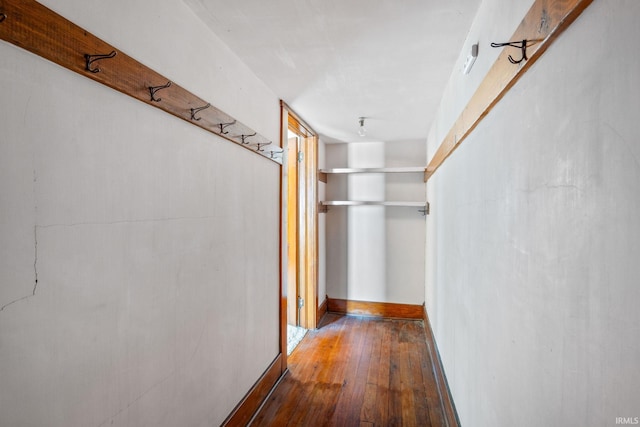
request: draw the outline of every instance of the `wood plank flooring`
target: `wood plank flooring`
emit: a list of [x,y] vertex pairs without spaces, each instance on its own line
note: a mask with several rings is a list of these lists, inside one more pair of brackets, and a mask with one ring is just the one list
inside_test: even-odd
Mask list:
[[288,359],[289,372],[279,384],[255,418],[251,426],[365,426],[369,427],[388,426],[444,426],[445,422],[425,340],[424,326],[422,321],[382,319],[326,314],[318,330],[310,331]]

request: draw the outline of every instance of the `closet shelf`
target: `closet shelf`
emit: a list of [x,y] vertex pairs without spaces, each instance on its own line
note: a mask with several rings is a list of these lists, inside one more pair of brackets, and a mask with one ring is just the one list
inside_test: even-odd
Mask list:
[[374,168],[340,168],[322,169],[318,172],[329,174],[342,174],[365,173],[424,173],[427,167],[421,166],[416,167],[396,167]]
[[362,206],[367,205],[390,206],[417,207],[425,207],[426,202],[412,201],[337,201],[331,200],[333,201],[320,201],[321,205],[326,206]]
[[360,201],[333,200],[329,201],[319,201],[319,213],[326,213],[329,206],[377,206],[400,207],[410,207],[419,208],[418,211],[425,215],[429,214],[430,207],[428,202],[412,201]]

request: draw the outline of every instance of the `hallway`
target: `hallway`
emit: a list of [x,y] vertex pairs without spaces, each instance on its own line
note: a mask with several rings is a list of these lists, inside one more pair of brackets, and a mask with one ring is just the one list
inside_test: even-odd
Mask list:
[[[95,427],[315,426],[380,426],[395,425],[479,427],[606,426],[640,423],[640,105],[638,0],[479,0],[380,2],[169,0],[0,0],[0,426]],[[286,329],[289,323],[312,329],[289,358]]]
[[426,342],[423,321],[370,318],[327,314],[323,318],[318,330],[310,331],[288,360],[289,371],[271,395],[251,425],[256,426],[440,426],[445,424]]

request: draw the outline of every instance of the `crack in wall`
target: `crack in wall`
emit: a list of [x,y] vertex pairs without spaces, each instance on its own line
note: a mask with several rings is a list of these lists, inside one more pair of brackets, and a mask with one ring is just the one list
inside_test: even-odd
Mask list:
[[572,184],[555,184],[550,182],[546,182],[533,188],[530,187],[518,189],[517,191],[529,194],[535,193],[541,190],[559,190],[563,189],[570,190],[574,190],[583,193],[583,189],[576,185]]
[[[148,394],[171,378],[173,376],[181,372],[187,366],[185,365],[174,368],[171,372],[148,388],[115,413],[98,425],[98,427],[102,427],[111,421],[113,425],[114,420],[122,414]],[[199,351],[206,331],[209,325],[208,321],[204,323],[194,350],[189,358],[187,362],[191,362]]]
[[29,295],[22,297],[8,303],[1,307],[0,308],[0,312],[4,311],[5,308],[18,302],[24,300],[33,296],[34,295]]
[[174,369],[173,371],[141,393],[141,394],[131,401],[128,404],[113,415],[101,422],[98,427],[102,427],[111,421],[113,425],[113,421],[124,412],[128,410],[131,406],[135,404],[139,401],[145,396],[168,380],[175,375],[178,369]]
[[84,226],[120,225],[127,224],[148,224],[160,222],[186,221],[209,220],[221,220],[219,216],[187,216],[183,217],[146,218],[127,220],[119,220],[103,222],[95,221],[68,223],[59,223],[40,225],[39,228],[71,227]]
[[[16,299],[0,307],[0,312],[4,311],[4,309],[14,304],[32,297],[36,295],[38,284],[38,248],[37,227],[38,207],[36,195],[37,174],[35,164],[35,155],[32,151],[32,177],[33,183],[32,190],[34,214],[34,221],[35,223],[33,228],[34,244],[34,260],[33,264],[34,276],[34,284],[31,293],[22,297]],[[28,105],[31,99],[30,97],[26,104]]]
[[[64,224],[34,225],[34,260],[33,264],[34,280],[33,288],[30,294],[16,299],[0,307],[0,312],[4,311],[5,308],[19,302],[36,295],[39,283],[38,268],[38,239],[37,232],[38,228],[65,227],[100,225],[112,225],[136,223],[148,223],[174,221],[207,220],[215,220],[220,218],[213,216],[202,216],[200,217],[175,217],[148,219],[126,220],[107,222],[87,222]],[[37,203],[35,203],[35,193],[34,195],[34,208],[37,219]],[[34,176],[33,180],[35,185],[37,178],[34,170]]]
[[34,271],[34,285],[31,294],[21,297],[10,302],[0,307],[0,312],[4,311],[4,309],[16,303],[32,297],[36,295],[38,284],[38,272],[37,268],[38,256],[37,226],[34,226],[34,261],[33,265]]
[[616,135],[618,140],[621,142],[629,153],[635,164],[636,168],[640,169],[640,162],[638,158],[625,137],[613,126],[607,122],[603,122],[603,125],[607,127],[610,131]]
[[37,289],[38,285],[38,265],[37,267],[38,259],[38,247],[37,230],[37,226],[38,225],[34,226],[34,261],[33,265],[34,271],[34,285],[31,296],[35,296],[36,294]]

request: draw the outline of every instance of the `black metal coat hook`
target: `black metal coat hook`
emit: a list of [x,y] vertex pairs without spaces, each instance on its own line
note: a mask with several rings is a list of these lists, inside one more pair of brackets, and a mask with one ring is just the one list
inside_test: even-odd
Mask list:
[[280,150],[282,151],[270,151],[270,155],[271,159],[274,159],[275,157],[275,155],[282,155],[284,152],[284,150]]
[[233,122],[225,123],[221,123],[218,125],[220,128],[220,134],[227,135],[229,132],[225,130],[228,126],[234,125],[236,122],[236,120],[231,121]]
[[271,144],[272,144],[272,141],[267,142],[269,143],[263,143],[265,144],[259,143],[258,142],[257,147],[256,151],[261,152],[262,152],[266,151],[260,148]]
[[196,114],[201,111],[210,107],[212,105],[209,103],[208,102],[205,106],[196,108],[192,108],[190,109],[191,113],[191,120],[200,121],[201,119],[201,117],[196,117]]
[[85,69],[93,73],[97,73],[101,71],[99,67],[93,68],[91,67],[92,63],[99,60],[104,59],[112,58],[116,56],[117,52],[115,50],[108,54],[98,54],[94,55],[86,54],[84,55],[86,63]]
[[246,135],[239,135],[241,136],[242,144],[249,144],[249,142],[245,142],[246,138],[252,137],[258,134],[257,133],[257,132],[252,133],[254,134]]
[[516,61],[510,54],[508,57],[509,61],[513,64],[517,64],[523,61],[528,59],[526,52],[527,45],[527,41],[526,39],[519,42],[493,43],[491,43],[491,47],[497,48],[498,47],[508,46],[522,49],[522,58]]
[[0,23],[1,23],[6,20],[7,16],[5,13],[0,13]]
[[150,95],[151,97],[151,101],[155,102],[159,102],[163,99],[159,98],[155,98],[155,95],[157,91],[170,87],[172,83],[171,81],[168,81],[167,84],[161,86],[157,86],[153,87],[154,86],[149,86]]

